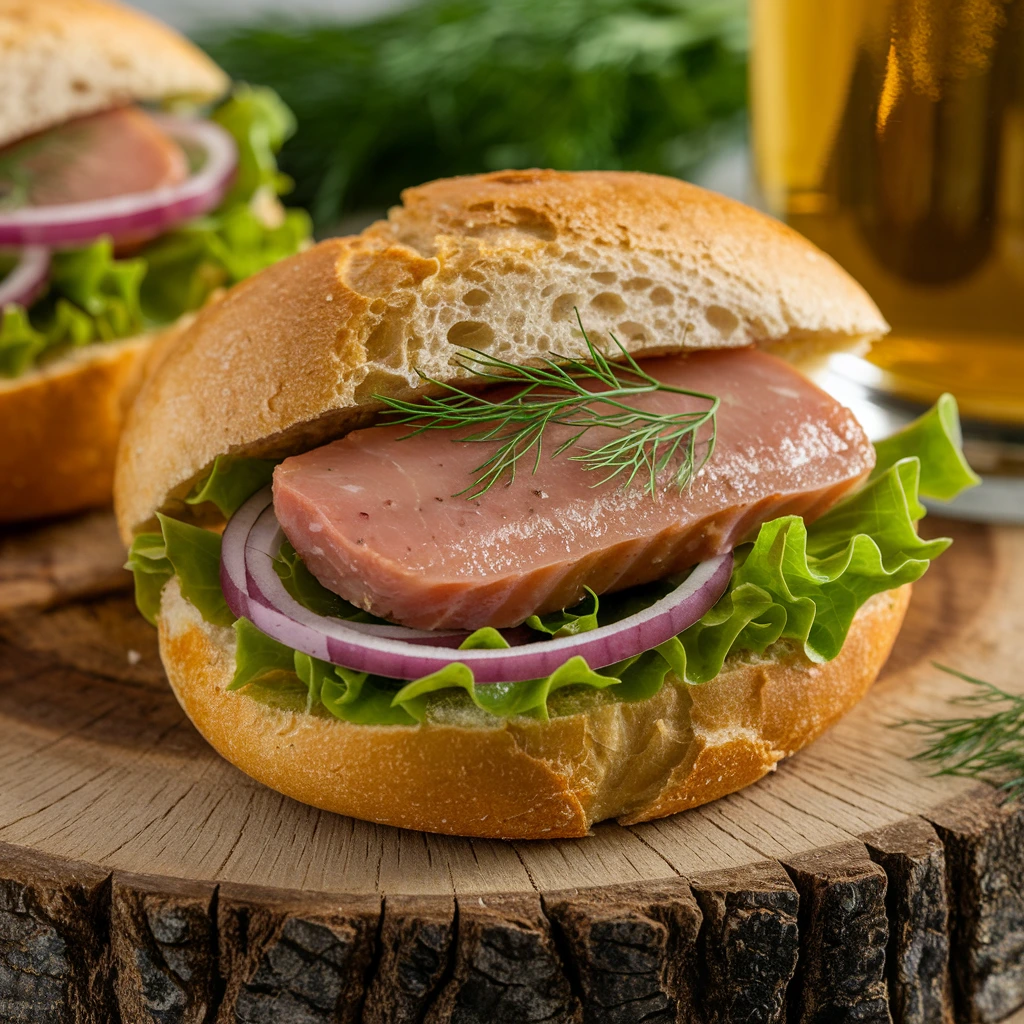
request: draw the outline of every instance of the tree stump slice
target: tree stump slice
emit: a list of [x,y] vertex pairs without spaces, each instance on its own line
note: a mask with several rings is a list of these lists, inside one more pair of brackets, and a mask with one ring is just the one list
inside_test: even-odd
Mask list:
[[775,861],[763,861],[697,876],[690,883],[703,915],[699,961],[704,973],[703,998],[704,1019],[713,1024],[741,1021],[774,1024],[785,1019],[786,993],[797,966],[799,947],[798,913],[800,895],[786,871]]
[[871,858],[883,868],[888,882],[886,902],[889,937],[886,961],[889,995],[893,1016],[907,1024],[926,1024],[930,1022],[952,1022],[953,1014],[949,951],[949,907],[944,847],[934,829],[921,818],[908,818],[864,836]]
[[563,939],[567,962],[578,980],[585,1021],[606,1024],[626,1024],[639,1020],[654,1023],[697,1020],[692,1011],[697,999],[695,980],[698,974],[696,946],[703,916],[688,885],[671,882],[612,886],[545,897],[545,910]]
[[883,869],[871,860],[863,843],[853,841],[836,846],[808,851],[785,864],[799,893],[799,928],[800,945],[796,978],[790,990],[790,1018],[798,1024],[821,1024],[853,1022],[868,1024],[890,1024],[892,1018],[885,976],[885,958],[889,932],[885,904],[887,877]]
[[0,1022],[165,1024],[369,1022],[379,1024],[563,1021],[583,1024],[874,1021],[899,1024],[1023,1021],[1024,929],[1024,807],[1001,804],[993,788],[968,779],[937,777],[907,757],[923,744],[913,732],[889,727],[899,719],[951,715],[947,701],[967,686],[932,667],[936,660],[1020,693],[1024,618],[1024,530],[926,521],[931,534],[951,533],[957,542],[916,588],[907,623],[881,678],[861,706],[825,736],[752,787],[703,808],[643,825],[600,824],[587,839],[505,843],[408,832],[322,813],[263,788],[217,757],[186,720],[164,681],[153,632],[135,612],[108,515],[100,514],[0,536]]

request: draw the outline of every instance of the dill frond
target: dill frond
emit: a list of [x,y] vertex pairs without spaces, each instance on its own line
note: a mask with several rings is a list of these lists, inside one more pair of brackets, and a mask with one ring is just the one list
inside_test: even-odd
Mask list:
[[950,702],[955,705],[971,709],[976,713],[960,717],[906,720],[895,724],[914,728],[930,739],[928,746],[912,758],[939,766],[934,774],[972,777],[993,783],[1014,799],[1024,798],[1024,695],[1011,694],[988,682],[934,662],[936,668],[971,684],[973,691]]
[[[627,489],[641,476],[652,498],[657,492],[657,479],[662,472],[674,465],[673,483],[684,490],[714,452],[718,396],[665,385],[646,372],[611,334],[622,360],[613,362],[594,346],[577,313],[577,320],[587,348],[589,361],[558,355],[543,359],[541,366],[521,366],[477,350],[466,350],[458,363],[480,380],[521,387],[514,393],[497,399],[419,374],[443,393],[413,402],[375,395],[388,409],[389,422],[414,427],[406,437],[437,429],[462,431],[457,441],[494,444],[496,450],[473,471],[474,481],[456,496],[480,497],[501,481],[511,484],[522,465],[536,472],[544,455],[547,431],[553,426],[569,427],[572,432],[549,453],[555,459],[579,445],[581,452],[567,456],[587,469],[603,473],[594,487],[617,479]],[[707,403],[707,409],[667,414],[633,407],[631,400],[657,391],[697,397]],[[594,428],[611,429],[619,434],[596,448],[585,448],[580,441]],[[705,437],[698,436],[704,427],[710,428]]]

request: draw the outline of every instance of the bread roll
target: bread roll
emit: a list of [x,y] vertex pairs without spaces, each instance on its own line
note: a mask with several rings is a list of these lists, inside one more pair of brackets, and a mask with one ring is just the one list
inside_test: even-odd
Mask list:
[[[757,344],[797,358],[860,345],[888,329],[872,301],[835,263],[785,226],[738,203],[679,181],[634,173],[514,171],[436,182],[404,192],[402,205],[357,237],[330,240],[255,275],[198,315],[145,382],[122,438],[114,487],[119,526],[126,543],[160,511],[183,518],[209,513],[181,501],[218,455],[284,456],[313,448],[373,419],[381,407],[374,394],[412,398],[429,388],[416,371],[444,381],[468,376],[456,361],[460,348],[480,348],[515,363],[586,352],[574,306],[595,343],[613,353],[610,331],[636,356]],[[636,823],[705,803],[751,783],[823,732],[863,696],[887,657],[906,611],[909,587],[877,595],[858,612],[841,653],[827,664],[813,664],[792,644],[778,643],[760,657],[742,651],[708,684],[693,687],[671,677],[654,697],[632,704],[615,699],[614,690],[583,692],[545,722],[526,717],[496,718],[462,702],[437,702],[423,725],[356,725],[338,720],[321,706],[275,704],[227,689],[234,672],[235,633],[204,621],[172,578],[163,589],[158,619],[161,655],[178,700],[199,730],[224,756],[257,780],[314,806],[382,823],[452,834],[510,838],[573,837],[608,817]]]
[[145,376],[180,329],[193,319],[190,314],[168,329],[127,339],[85,345],[13,379],[0,379],[0,434],[5,442],[0,448],[0,523],[55,516],[110,504],[117,446],[129,408]]
[[0,523],[56,515],[108,503],[111,491],[117,442],[130,401],[139,385],[149,343],[145,337],[116,342],[86,346],[53,363],[12,380],[0,380],[0,434],[5,439],[0,451],[0,478],[5,482],[0,492]]

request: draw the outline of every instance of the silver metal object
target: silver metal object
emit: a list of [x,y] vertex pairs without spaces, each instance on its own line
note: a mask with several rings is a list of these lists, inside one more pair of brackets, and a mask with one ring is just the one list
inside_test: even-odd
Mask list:
[[[949,503],[927,500],[923,503],[937,514],[972,521],[996,523],[1024,524],[1024,430],[968,420],[964,422],[964,450],[970,464],[982,476],[982,484],[965,492]],[[819,385],[852,410],[873,441],[890,435],[924,411],[923,406],[895,398],[882,389],[882,372],[860,357],[843,354],[833,356],[823,372],[814,376]]]

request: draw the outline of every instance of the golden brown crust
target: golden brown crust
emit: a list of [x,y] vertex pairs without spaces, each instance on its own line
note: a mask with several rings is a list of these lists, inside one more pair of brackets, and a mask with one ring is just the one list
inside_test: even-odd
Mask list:
[[[767,663],[737,666],[704,686],[692,689],[691,721],[695,737],[690,764],[678,766],[660,792],[641,809],[621,819],[626,823],[650,820],[703,804],[750,784],[774,768],[779,759],[790,756],[820,736],[863,698],[889,656],[909,604],[911,586],[878,595],[861,608],[839,655],[832,661],[817,666],[801,658],[784,667]],[[716,738],[731,731],[737,734],[718,743]]]
[[815,350],[854,345],[885,332],[886,324],[869,298],[834,262],[788,228],[743,205],[673,179],[633,173],[504,172],[436,182],[404,192],[404,205],[356,238],[330,240],[266,270],[231,290],[224,301],[203,312],[140,395],[120,454],[116,500],[120,528],[126,541],[161,509],[187,515],[177,502],[218,454],[287,454],[325,441],[363,422],[379,408],[375,393],[407,396],[424,387],[414,370],[449,381],[460,374],[452,362],[461,348],[480,348],[519,363],[553,352],[579,354],[585,351],[572,308],[577,306],[594,340],[608,350],[607,331],[615,331],[630,352],[646,354],[755,344]]
[[494,727],[447,725],[360,727],[322,715],[274,709],[241,693],[227,692],[234,666],[233,631],[205,623],[172,582],[165,588],[159,620],[161,654],[177,698],[197,728],[221,754],[256,779],[307,804],[376,822],[427,831],[497,838],[546,838],[584,836],[594,822],[613,816],[627,823],[648,820],[705,803],[752,783],[823,732],[863,697],[887,658],[906,612],[910,587],[878,595],[861,608],[839,657],[819,666],[794,653],[753,661],[732,660],[714,681],[699,687],[667,683],[653,699],[634,704],[602,704],[591,711],[554,718],[550,723],[518,718]]
[[152,341],[151,336],[110,343],[94,343],[44,368],[0,384],[0,478],[5,482],[0,491],[0,523],[57,515],[110,503],[116,450],[128,405],[138,389]]
[[210,100],[225,92],[230,80],[207,56],[173,30],[136,10],[108,0],[0,0],[0,146],[64,121],[110,107],[138,101],[152,101],[181,96]]

